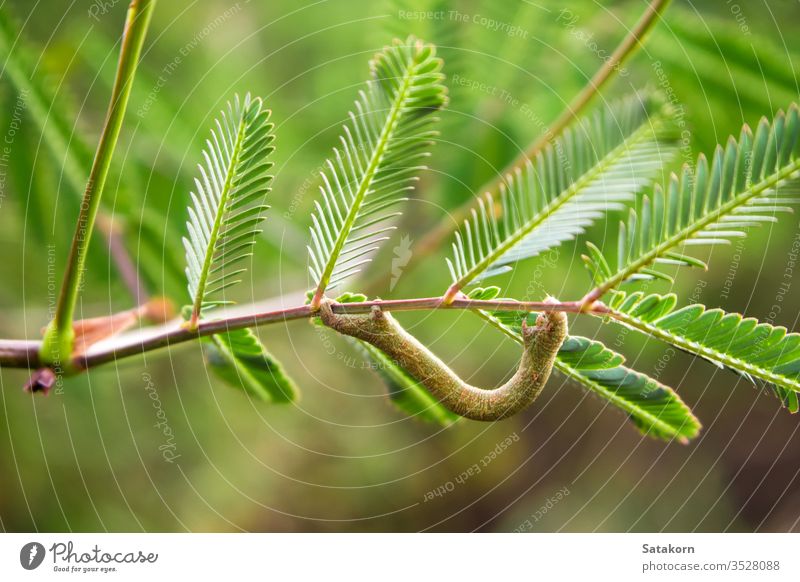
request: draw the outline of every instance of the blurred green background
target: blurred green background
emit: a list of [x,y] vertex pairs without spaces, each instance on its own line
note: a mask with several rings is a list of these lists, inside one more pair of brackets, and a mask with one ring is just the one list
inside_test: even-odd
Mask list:
[[[119,362],[67,381],[63,393],[37,398],[21,391],[27,374],[3,369],[0,385],[0,529],[8,531],[517,531],[784,531],[800,529],[800,439],[797,422],[765,391],[729,373],[615,327],[581,319],[575,328],[625,354],[630,365],[676,388],[705,424],[703,435],[688,447],[651,441],[637,433],[623,416],[561,377],[554,377],[536,406],[512,419],[490,425],[465,421],[444,430],[406,417],[392,408],[376,375],[361,366],[346,343],[303,322],[263,327],[258,334],[298,383],[303,397],[296,405],[269,408],[208,376],[198,345],[186,345]],[[239,291],[242,302],[285,296],[289,306],[307,286],[305,243],[319,172],[367,70],[370,55],[395,37],[414,33],[440,46],[451,91],[451,106],[442,114],[441,141],[398,230],[369,274],[372,293],[385,298],[436,295],[449,285],[443,250],[391,284],[391,251],[407,236],[410,250],[432,225],[464,201],[539,135],[600,65],[598,50],[611,51],[644,9],[644,2],[570,2],[568,28],[562,2],[273,0],[161,2],[155,13],[104,203],[151,291],[186,302],[180,239],[191,180],[210,123],[226,99],[248,90],[265,98],[277,127],[275,181],[263,240],[250,266],[253,276]],[[5,0],[0,9],[21,34],[10,49],[53,100],[44,133],[24,109],[15,132],[0,207],[0,336],[35,338],[46,323],[78,208],[79,192],[69,182],[47,127],[64,126],[77,160],[90,159],[106,108],[126,6],[124,1]],[[663,87],[681,108],[693,141],[678,161],[685,161],[798,98],[800,4],[794,1],[675,1],[642,49],[601,96],[602,101],[648,85]],[[681,271],[674,287],[687,300],[745,312],[799,332],[800,280],[783,293],[790,243],[800,232],[796,214],[729,247],[715,247],[709,272]],[[467,314],[404,314],[413,331],[473,383],[494,386],[513,372],[519,348]],[[497,279],[508,296],[576,298],[588,289],[579,240]],[[98,237],[94,244],[79,312],[84,317],[107,314],[132,305]],[[17,96],[9,83],[0,78],[0,131],[8,135]],[[169,424],[174,462],[164,461],[165,438],[157,413]],[[594,240],[613,239],[605,223],[590,233]],[[477,463],[481,470],[464,480],[458,477]]]

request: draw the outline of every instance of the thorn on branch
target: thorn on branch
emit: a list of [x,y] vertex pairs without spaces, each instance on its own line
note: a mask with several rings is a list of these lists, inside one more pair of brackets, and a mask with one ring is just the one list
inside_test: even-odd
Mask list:
[[152,324],[163,324],[175,317],[175,310],[171,301],[163,297],[159,297],[150,300],[138,307],[110,315],[74,321],[73,328],[75,337],[72,358],[79,357],[85,354],[92,345],[125,332],[133,327],[142,320]]
[[40,368],[33,372],[29,380],[23,388],[25,392],[36,393],[40,392],[47,396],[55,384],[57,378],[55,372],[49,368]]

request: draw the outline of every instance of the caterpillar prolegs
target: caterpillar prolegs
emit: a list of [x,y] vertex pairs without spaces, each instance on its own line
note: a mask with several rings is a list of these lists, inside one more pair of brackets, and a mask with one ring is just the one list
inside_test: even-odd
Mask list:
[[426,347],[404,329],[392,315],[375,307],[370,315],[340,315],[333,312],[328,300],[320,306],[320,316],[324,324],[340,333],[366,342],[380,349],[439,400],[444,407],[461,416],[475,420],[491,421],[509,417],[526,408],[537,398],[549,377],[558,351],[567,335],[567,318],[564,312],[544,312],[538,315],[535,327],[523,325],[523,352],[517,372],[503,385],[494,389],[484,389],[467,384],[452,370]]

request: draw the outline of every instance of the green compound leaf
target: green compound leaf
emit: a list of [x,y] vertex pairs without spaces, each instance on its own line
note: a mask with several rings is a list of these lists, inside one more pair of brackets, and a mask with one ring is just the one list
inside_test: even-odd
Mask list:
[[[665,440],[676,439],[683,444],[698,436],[701,424],[688,407],[672,389],[645,375],[622,365],[625,360],[623,356],[607,348],[601,342],[578,336],[568,336],[557,355],[555,368],[590,391],[626,413],[634,424],[643,434]],[[480,312],[481,316],[517,342],[522,343],[521,327],[523,319],[527,318],[528,325],[535,326],[536,313],[506,312]]]
[[218,334],[203,339],[208,367],[220,378],[232,386],[238,388],[266,402],[275,403],[287,403],[296,400],[298,391],[294,383],[286,374],[281,364],[262,345],[253,331],[249,329],[241,329]]
[[444,106],[447,100],[440,59],[435,56],[435,48],[411,36],[405,43],[397,40],[374,57],[370,64],[372,78],[358,100],[340,138],[341,148],[334,149],[334,156],[327,161],[322,176],[321,199],[312,215],[311,242],[308,247],[310,272],[315,284],[314,305],[319,304],[326,290],[335,288],[366,265],[392,228],[390,221],[399,214],[397,206],[413,188],[418,173],[426,168],[419,163],[426,158],[437,134],[430,126],[435,119],[432,114]]
[[273,124],[269,123],[270,111],[263,108],[261,98],[252,99],[248,93],[242,103],[237,95],[217,121],[203,153],[205,165],[198,165],[200,177],[195,179],[195,190],[191,195],[193,204],[188,208],[189,219],[186,224],[188,236],[183,239],[186,253],[188,288],[193,304],[191,323],[195,324],[205,309],[230,303],[224,297],[224,291],[241,281],[236,277],[245,272],[244,268],[231,269],[231,265],[238,265],[251,254],[267,206],[263,202],[272,179],[268,172],[272,165],[267,158],[273,150]]
[[800,389],[800,333],[787,333],[786,328],[758,322],[755,318],[745,318],[737,313],[727,313],[720,309],[709,309],[696,303],[676,310],[677,297],[673,295],[645,295],[639,291],[628,295],[617,291],[610,303],[613,318],[624,325],[657,338],[687,352],[701,357],[741,375],[754,383],[757,379],[766,383],[791,413],[798,412],[798,393]]
[[594,393],[627,413],[632,421],[644,434],[666,440],[674,438],[685,444],[699,434],[701,424],[688,407],[672,389],[645,375],[622,365],[624,358],[596,341],[583,337],[569,336],[558,353],[556,368]]
[[628,281],[657,278],[672,282],[672,278],[653,267],[657,264],[706,267],[704,262],[687,254],[683,248],[729,244],[731,239],[745,237],[751,227],[777,221],[775,214],[789,211],[800,199],[800,159],[796,155],[800,126],[800,112],[794,103],[785,114],[780,110],[771,124],[765,119],[761,120],[754,134],[747,125],[743,128],[738,141],[731,137],[725,147],[718,146],[710,166],[704,156],[700,155],[696,168],[685,165],[680,177],[673,175],[665,189],[656,187],[651,198],[645,197],[638,212],[631,210],[628,222],[621,222],[616,251],[603,252],[587,242],[589,252],[583,259],[593,278],[598,297]]
[[452,259],[446,259],[453,279],[452,292],[483,279],[509,271],[513,263],[528,258],[575,238],[609,210],[619,210],[634,199],[636,194],[658,177],[663,167],[671,161],[676,150],[675,134],[671,108],[656,95],[634,95],[599,112],[593,117],[577,123],[515,174],[506,176],[497,198],[488,193],[478,200],[478,207],[455,236]]

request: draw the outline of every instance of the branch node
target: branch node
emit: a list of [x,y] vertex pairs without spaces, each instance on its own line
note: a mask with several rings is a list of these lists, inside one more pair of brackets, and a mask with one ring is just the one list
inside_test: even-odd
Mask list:
[[33,372],[29,380],[25,385],[23,389],[24,391],[32,393],[38,393],[40,392],[45,395],[48,395],[55,384],[57,377],[54,371],[50,368],[40,368]]

